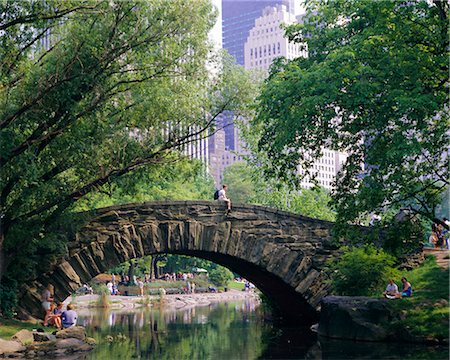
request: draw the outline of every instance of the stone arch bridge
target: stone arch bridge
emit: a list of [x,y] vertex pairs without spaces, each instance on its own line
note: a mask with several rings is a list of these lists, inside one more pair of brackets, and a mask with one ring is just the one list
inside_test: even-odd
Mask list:
[[151,254],[164,253],[187,255],[207,259],[224,266],[250,280],[277,305],[287,319],[308,324],[316,320],[319,302],[330,290],[323,270],[325,262],[333,253],[330,231],[333,223],[310,218],[260,206],[246,205],[235,205],[230,215],[225,216],[225,207],[222,203],[205,201],[167,201],[123,205],[104,208],[89,213],[83,227],[70,239],[65,256],[59,260],[49,272],[25,286],[20,303],[24,310],[40,317],[40,293],[47,283],[54,284],[56,300],[63,300],[82,285],[97,275],[125,261]]

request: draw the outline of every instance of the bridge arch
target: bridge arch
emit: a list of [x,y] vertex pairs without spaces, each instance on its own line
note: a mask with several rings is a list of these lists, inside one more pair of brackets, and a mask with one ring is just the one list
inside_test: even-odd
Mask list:
[[320,299],[328,293],[329,285],[322,269],[325,262],[333,253],[330,247],[332,223],[259,206],[249,205],[235,205],[231,214],[226,217],[224,205],[218,202],[200,201],[167,201],[123,205],[104,208],[88,213],[86,223],[68,243],[67,253],[48,272],[25,287],[20,302],[23,309],[36,315],[40,313],[39,294],[47,283],[55,285],[55,298],[62,300],[97,275],[128,260],[158,253],[168,253],[200,257],[222,265],[250,280],[277,305],[287,319],[307,324],[316,320]]

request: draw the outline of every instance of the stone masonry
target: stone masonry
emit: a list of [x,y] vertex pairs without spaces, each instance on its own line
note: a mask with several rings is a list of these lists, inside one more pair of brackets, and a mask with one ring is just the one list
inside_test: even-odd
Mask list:
[[204,201],[166,201],[160,202],[128,204],[99,209],[88,214],[86,224],[68,243],[67,252],[49,272],[24,287],[20,303],[24,312],[42,317],[39,296],[43,288],[50,282],[55,288],[55,299],[62,300],[97,275],[125,261],[151,254],[164,253],[180,254],[204,258],[225,266],[251,281],[277,305],[288,320],[303,321],[305,325],[317,320],[317,312],[321,299],[328,294],[329,288],[326,275],[322,270],[326,261],[333,253],[330,231],[333,223],[310,218],[260,206],[246,205],[235,205],[231,214],[226,216],[224,203]]

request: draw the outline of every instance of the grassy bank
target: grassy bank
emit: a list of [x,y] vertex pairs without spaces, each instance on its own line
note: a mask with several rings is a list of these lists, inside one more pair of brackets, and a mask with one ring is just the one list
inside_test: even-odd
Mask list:
[[449,271],[438,266],[434,257],[429,255],[426,259],[423,265],[404,274],[413,287],[413,296],[409,298],[404,298],[400,300],[392,300],[392,305],[396,310],[403,313],[403,319],[393,324],[394,327],[399,329],[406,328],[412,335],[427,338],[431,337],[439,339],[448,339],[449,335]]
[[32,330],[37,328],[38,327],[43,327],[36,324],[30,323],[12,319],[6,319],[0,318],[0,338],[3,339],[8,340],[15,334],[19,331],[23,329]]
[[234,281],[230,281],[227,286],[229,290],[230,289],[241,291],[244,290],[245,286],[245,283],[241,282]]

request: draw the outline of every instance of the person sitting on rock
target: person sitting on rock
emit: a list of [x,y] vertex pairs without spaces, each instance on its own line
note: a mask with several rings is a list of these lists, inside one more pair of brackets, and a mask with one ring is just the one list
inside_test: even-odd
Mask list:
[[62,312],[61,317],[62,323],[62,327],[65,329],[76,325],[77,319],[77,314],[74,309],[74,305],[72,304],[68,304],[67,306],[67,310]]
[[401,280],[403,287],[401,294],[400,293],[396,296],[399,298],[406,297],[411,297],[412,295],[412,288],[411,284],[407,281],[406,277],[402,277]]
[[53,313],[56,315],[61,315],[63,311],[63,309],[64,303],[62,302],[58,302],[55,309],[54,309]]
[[59,302],[57,307],[53,302],[51,305],[51,314],[49,315],[48,324],[52,326],[56,326],[58,329],[62,329],[61,316],[63,303]]
[[398,293],[399,295],[398,287],[395,283],[393,279],[390,279],[385,291],[383,293],[384,296],[391,299],[397,297]]

